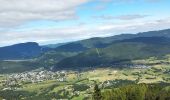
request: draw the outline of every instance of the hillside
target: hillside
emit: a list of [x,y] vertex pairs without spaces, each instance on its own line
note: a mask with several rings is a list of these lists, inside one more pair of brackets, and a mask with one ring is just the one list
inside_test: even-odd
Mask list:
[[47,51],[45,50],[47,49],[43,48],[36,43],[34,42],[30,42],[26,43],[22,43],[9,46],[4,47],[0,47],[0,59],[2,60],[6,60],[11,59],[9,60],[14,59],[28,59],[39,56],[42,52]]
[[132,59],[133,60],[138,59],[143,59],[154,56],[159,57],[170,53],[170,40],[169,38],[161,37],[140,37],[136,38],[119,41],[116,41],[114,42],[110,45],[105,48],[101,48],[95,49],[97,48],[91,49],[89,50],[72,57],[68,58],[65,59],[56,64],[56,69],[61,68],[80,68],[85,67],[104,66],[110,66],[113,64],[125,63],[126,62],[130,63]]
[[15,73],[28,71],[33,70],[39,68],[39,63],[38,63],[34,61],[26,61],[22,60],[24,61],[0,61],[0,74]]
[[[166,29],[164,30],[154,31],[142,32],[135,34],[124,34],[116,35],[108,37],[97,37],[83,40],[74,42],[74,43],[78,43],[82,45],[83,47],[90,48],[102,48],[107,46],[111,44],[110,43],[117,41],[121,41],[122,40],[135,38],[140,37],[165,37],[170,38],[170,29]],[[67,46],[70,44],[66,44]]]
[[[39,56],[39,55],[45,51],[49,51],[49,53],[42,55],[44,58],[47,54],[48,59],[49,57],[50,52],[53,52],[52,54],[54,54],[55,51],[57,54],[61,52],[71,53],[73,52],[78,54],[79,53],[87,50],[93,48],[104,48],[116,41],[121,41],[126,39],[130,39],[140,37],[170,37],[170,29],[166,29],[166,30],[155,31],[143,32],[135,34],[125,34],[117,35],[109,37],[100,37],[92,38],[84,40],[74,42],[66,43],[54,44],[52,45],[56,45],[56,49],[55,46],[51,48],[50,47],[49,45],[44,46],[40,46],[36,43],[33,42],[23,43],[13,45],[4,47],[0,47],[0,58],[1,60],[14,59],[27,59]],[[52,57],[49,59],[57,59],[59,58]],[[69,57],[71,56],[63,56],[63,58]]]
[[[63,45],[57,47],[53,50],[46,53],[39,58],[40,61],[44,62],[48,62],[49,59],[53,60],[53,64],[54,64],[65,58],[69,57],[74,56],[82,52],[95,48],[104,48],[110,45],[112,45],[113,42],[117,42],[126,40],[127,41],[128,39],[132,39],[131,41],[133,42],[133,38],[137,39],[143,37],[155,37],[154,39],[156,39],[156,40],[151,39],[150,43],[155,42],[156,42],[157,39],[156,37],[157,37],[160,39],[164,39],[162,38],[165,37],[170,37],[170,29],[166,29],[166,30],[153,31],[137,33],[138,34],[122,34],[109,37],[99,37],[87,39],[79,41],[69,43],[65,44],[61,44]],[[157,41],[157,43],[159,42],[161,41]],[[161,38],[159,38],[159,37],[163,37]],[[136,41],[135,39],[134,41]],[[139,40],[138,42],[140,42]],[[144,43],[144,40],[143,41]]]
[[36,59],[37,62],[39,62],[40,66],[44,67],[48,69],[52,67],[57,63],[62,60],[68,57],[70,57],[74,56],[78,54],[78,52],[68,52],[56,51],[58,52],[54,51],[51,51],[47,52],[43,54],[37,58]]
[[[23,43],[10,46],[2,47],[0,49],[0,60],[15,60],[30,59],[35,58],[36,64],[37,62],[36,66],[29,68],[32,69],[40,67],[44,67],[48,69],[54,67],[56,67],[53,69],[64,68],[79,68],[84,67],[105,66],[109,66],[113,64],[122,62],[131,63],[131,60],[136,59],[146,58],[152,56],[158,56],[166,54],[170,53],[169,52],[169,43],[170,29],[166,30],[154,31],[138,33],[139,34],[124,34],[108,37],[101,38],[97,37],[65,44],[63,44],[55,48],[50,48],[42,46],[40,46],[36,43],[32,42],[27,43]],[[23,69],[27,70],[27,66],[18,62],[15,67],[18,68],[18,66],[22,66]],[[7,67],[6,71],[7,69],[8,71],[8,64],[9,64],[10,67],[10,63],[8,63],[4,62],[6,63],[1,64],[0,67]],[[9,67],[9,70],[13,71]]]

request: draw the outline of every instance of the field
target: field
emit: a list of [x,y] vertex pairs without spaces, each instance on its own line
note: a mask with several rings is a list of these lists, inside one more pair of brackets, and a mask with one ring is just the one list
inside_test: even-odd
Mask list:
[[[93,70],[89,70],[80,72],[72,71],[68,71],[66,77],[66,81],[62,82],[61,82],[57,80],[50,80],[37,83],[28,83],[22,84],[22,85],[19,89],[15,90],[14,89],[15,93],[22,91],[26,92],[26,94],[21,94],[20,98],[26,99],[38,100],[42,100],[49,97],[59,98],[63,99],[65,98],[69,98],[73,100],[82,100],[83,98],[90,99],[93,91],[94,85],[96,82],[102,88],[111,88],[127,84],[152,83],[170,83],[170,65],[166,65],[160,64],[159,65],[155,65],[149,68],[126,68],[122,69],[114,68],[98,68]],[[3,86],[2,84],[2,80],[4,80],[5,76],[1,74],[0,78],[1,82],[1,93],[5,92],[9,92],[8,91],[2,90]],[[0,95],[3,97],[2,93]]]
[[[167,63],[170,62],[169,56],[166,56],[163,60],[161,59],[151,57],[151,58],[143,60],[136,60],[132,61],[133,63],[138,65],[139,63],[142,64],[138,67],[116,68],[107,67],[101,68],[89,69],[81,71],[77,71],[67,70],[65,73],[65,79],[64,81],[60,81],[56,79],[52,79],[40,82],[34,82],[36,83],[28,82],[24,82],[20,81],[19,84],[9,89],[12,89],[10,90],[6,90],[7,86],[4,85],[4,81],[8,75],[9,74],[1,74],[0,77],[0,97],[8,100],[12,100],[12,98],[28,100],[46,100],[51,99],[55,100],[56,98],[59,99],[84,100],[83,99],[88,100],[92,98],[92,94],[94,90],[94,85],[97,83],[101,89],[105,90],[120,87],[131,84],[136,84],[145,83],[149,84],[156,83],[163,83],[170,84],[170,64]],[[147,65],[144,67],[139,67],[143,65]],[[169,90],[169,86],[165,89]],[[11,96],[7,96],[7,94],[9,95]]]

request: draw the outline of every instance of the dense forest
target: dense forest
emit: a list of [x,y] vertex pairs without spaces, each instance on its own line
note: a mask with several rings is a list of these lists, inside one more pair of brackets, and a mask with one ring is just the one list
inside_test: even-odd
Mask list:
[[[133,84],[122,86],[116,88],[102,89],[96,84],[94,87],[94,90],[92,94],[91,92],[91,97],[84,98],[83,100],[120,100],[170,100],[170,84],[166,84],[164,83],[162,84]],[[36,94],[38,93],[33,93],[22,91],[14,91],[10,90],[6,91],[1,91],[0,94],[0,99],[13,100],[22,100],[20,99],[29,100],[48,100],[55,99],[53,100],[61,99],[65,99],[67,98],[69,100],[73,98],[74,97],[68,97],[67,92],[62,92],[64,93],[63,96],[61,96],[56,93],[47,94],[45,93],[53,88],[53,87],[48,88],[50,89],[44,90],[44,92],[38,95]],[[77,87],[80,88],[82,87]]]
[[98,85],[95,85],[94,90],[93,96],[93,100],[170,100],[170,86],[169,88],[168,84],[134,84],[132,85],[122,86],[122,87],[110,89],[102,90],[99,89]]

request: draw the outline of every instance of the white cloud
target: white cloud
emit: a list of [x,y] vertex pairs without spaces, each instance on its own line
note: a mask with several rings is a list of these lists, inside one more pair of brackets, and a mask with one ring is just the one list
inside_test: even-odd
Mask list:
[[166,19],[156,20],[137,21],[131,21],[127,22],[127,21],[120,23],[108,23],[100,24],[96,26],[80,25],[82,26],[74,26],[62,28],[48,28],[28,30],[18,31],[17,32],[13,31],[13,30],[1,33],[0,42],[1,40],[1,46],[18,43],[21,42],[28,42],[32,41],[37,42],[41,44],[48,43],[63,42],[72,41],[90,38],[91,37],[101,37],[106,36],[115,35],[123,33],[134,33],[146,31],[157,30],[169,28],[170,24],[170,18],[164,18]]
[[149,16],[147,15],[136,14],[132,14],[130,15],[124,15],[114,16],[104,15],[98,16],[94,16],[92,17],[106,20],[116,19],[123,20],[132,20],[144,18]]
[[[134,0],[0,0],[0,28],[3,27],[8,27],[20,25],[24,23],[29,21],[40,20],[50,20],[57,21],[73,19],[77,19],[78,17],[76,14],[76,8],[81,5],[91,1],[97,1],[102,2],[101,5],[96,5],[95,9],[96,9],[100,10],[105,8],[104,2],[106,3],[115,2],[113,3],[123,2],[127,2],[136,1]],[[134,16],[130,16],[129,18],[126,17],[128,16],[120,16],[118,16],[123,18],[121,19],[127,19]],[[151,2],[157,1],[161,1],[159,0],[144,0],[147,1],[153,1]]]
[[54,20],[56,21],[61,20],[72,19],[77,17],[76,14],[76,7],[80,6],[80,5],[88,2],[90,0],[0,0],[0,26],[2,27],[7,26],[11,26],[20,24],[28,21],[39,20]]
[[[161,19],[157,20],[133,20],[143,18],[148,16],[146,15],[141,15],[137,14],[116,16],[100,16],[100,18],[105,19],[117,19],[121,20],[120,23],[107,23],[95,25],[90,25],[94,22],[92,22],[89,24],[80,23],[79,25],[75,26],[67,25],[69,26],[61,28],[51,27],[49,26],[41,28],[42,27],[30,29],[27,27],[21,29],[17,29],[21,27],[10,28],[12,27],[10,26],[17,26],[22,24],[26,22],[38,20],[59,21],[67,20],[72,19],[78,18],[76,10],[79,6],[93,0],[0,0],[0,46],[10,45],[12,44],[24,42],[28,42],[32,41],[37,42],[43,44],[48,42],[48,43],[56,41],[57,42],[64,42],[76,40],[84,39],[92,37],[104,36],[115,35],[126,32],[129,33],[135,33],[140,31],[144,31],[157,30],[165,28],[169,28],[170,24],[170,18]],[[135,0],[97,0],[103,3],[100,4],[106,3],[115,2],[131,2]],[[145,0],[146,2],[150,1],[154,2],[159,0]],[[98,6],[100,10],[105,8]],[[77,23],[76,21],[74,24]]]

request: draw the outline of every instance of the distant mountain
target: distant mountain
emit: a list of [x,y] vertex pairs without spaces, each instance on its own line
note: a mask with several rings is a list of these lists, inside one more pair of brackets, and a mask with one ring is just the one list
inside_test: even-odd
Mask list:
[[[69,43],[59,46],[53,50],[46,53],[42,55],[39,59],[40,62],[43,62],[43,65],[50,65],[50,66],[59,62],[59,61],[68,57],[74,56],[78,54],[94,48],[104,48],[110,45],[112,45],[112,43],[117,41],[117,42],[125,40],[128,41],[128,39],[131,39],[132,42],[134,37],[136,40],[133,41],[139,40],[138,39],[138,38],[143,37],[155,37],[154,39],[156,39],[157,41],[156,37],[166,37],[170,37],[170,29],[165,29],[167,30],[153,31],[145,32],[134,34],[122,34],[109,37],[97,37],[83,40]],[[51,62],[50,63],[50,64],[47,63]],[[156,42],[155,40],[153,41]],[[150,43],[152,42],[151,40]],[[146,39],[148,38],[144,38]]]
[[37,43],[33,42],[30,42],[26,43],[22,43],[9,46],[4,47],[0,47],[0,60],[6,60],[11,59],[9,60],[14,59],[28,59],[39,56],[42,52],[44,52],[48,50],[47,48],[43,48],[38,45]]
[[[152,56],[161,56],[167,54],[169,54],[170,48],[169,46],[170,44],[169,40],[170,36],[170,29],[166,29],[166,30],[155,31],[143,32],[136,34],[125,34],[117,35],[109,37],[97,37],[79,41],[67,43],[65,44],[59,45],[55,48],[51,48],[47,46],[40,46],[36,43],[32,42],[18,44],[10,46],[2,47],[0,47],[0,60],[17,60],[28,59],[37,58],[32,62],[33,61],[20,62],[2,61],[0,65],[0,68],[9,72],[13,72],[12,70],[19,67],[22,68],[22,71],[26,71],[28,68],[29,70],[34,69],[40,67],[44,67],[49,68],[54,67],[54,69],[61,68],[77,68],[99,66],[105,66],[117,63],[122,63],[126,62],[130,63],[132,59],[137,59],[146,58]],[[16,66],[12,66],[13,62],[15,65]],[[12,67],[8,68],[8,66]],[[30,69],[29,68],[31,65]]]
[[122,40],[120,41],[116,41],[113,43],[120,42],[136,42],[150,44],[163,45],[169,45],[170,43],[170,38],[164,37],[137,37],[135,38]]
[[75,68],[91,67],[100,66],[109,66],[113,64],[118,64],[127,62],[130,63],[132,59],[133,60],[139,59],[143,59],[154,56],[159,57],[163,56],[167,54],[170,54],[170,38],[162,37],[136,37],[138,38],[127,39],[120,41],[116,41],[112,43],[108,46],[104,48],[97,48],[99,49],[94,48],[81,53],[77,55],[72,57],[66,58],[57,63],[55,68],[53,69]]
[[[77,43],[78,45],[78,43],[82,45],[83,47],[88,48],[97,48],[95,47],[100,48],[102,48],[107,46],[111,44],[109,43],[113,43],[112,42],[126,39],[130,39],[140,37],[166,37],[170,38],[170,29],[166,29],[164,30],[154,31],[142,32],[135,34],[124,34],[116,35],[108,37],[97,37],[83,40],[74,42],[72,43]],[[66,44],[68,46],[69,44],[70,43]],[[66,45],[62,45],[63,47]]]
[[141,32],[137,34],[139,37],[165,37],[170,38],[170,29],[166,29],[164,30],[155,31]]
[[58,43],[56,44],[52,44],[42,45],[42,47],[52,48],[56,48],[63,45],[67,44],[69,43]]
[[146,32],[142,32],[135,34],[123,34],[107,37],[98,37],[82,40],[68,43],[64,44],[61,45],[56,47],[55,50],[58,51],[67,51],[71,52],[84,51],[88,49],[95,48],[103,48],[107,46],[111,43],[115,41],[120,41],[126,39],[130,39],[140,37],[165,37],[170,38],[170,29],[164,29],[166,30],[152,31]]

